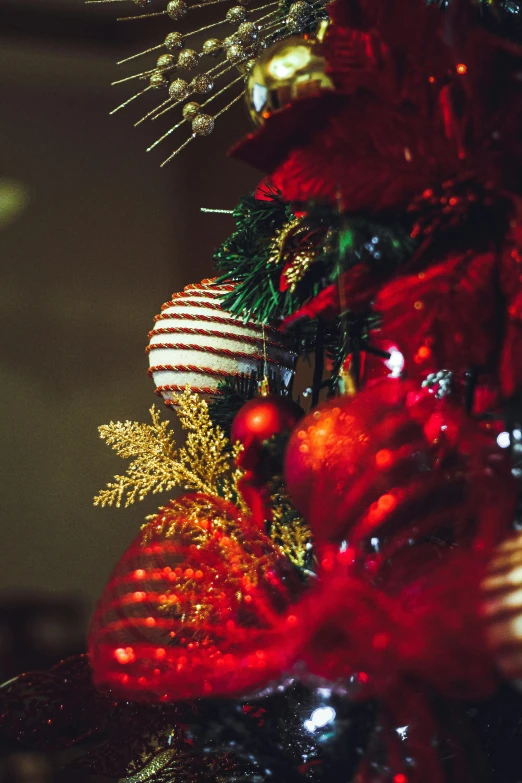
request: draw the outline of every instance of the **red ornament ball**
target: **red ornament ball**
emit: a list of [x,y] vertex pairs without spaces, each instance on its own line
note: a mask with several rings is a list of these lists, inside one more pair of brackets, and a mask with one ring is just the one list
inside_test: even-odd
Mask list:
[[385,380],[351,398],[341,397],[319,406],[309,414],[292,433],[285,455],[285,477],[287,490],[296,508],[306,518],[317,540],[341,541],[349,535],[351,544],[378,531],[387,534],[412,526],[426,517],[434,525],[460,503],[466,503],[470,495],[471,479],[487,469],[489,456],[500,451],[491,437],[486,437],[462,411],[409,384],[396,380]]
[[247,470],[255,470],[260,464],[263,453],[263,444],[276,435],[283,435],[290,432],[304,415],[304,411],[294,402],[289,398],[273,395],[257,397],[249,401],[240,409],[233,422],[231,432],[231,440],[242,444],[244,449],[239,458],[239,464]]

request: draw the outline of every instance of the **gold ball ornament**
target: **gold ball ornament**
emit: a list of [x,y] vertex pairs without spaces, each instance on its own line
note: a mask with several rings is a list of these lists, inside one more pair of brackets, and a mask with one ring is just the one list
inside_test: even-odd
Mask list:
[[192,101],[186,104],[185,104],[182,111],[182,115],[185,120],[192,120],[199,114],[200,108],[200,104],[194,101]]
[[194,68],[198,66],[199,61],[199,57],[196,51],[191,49],[186,49],[180,52],[178,62],[179,67],[189,70]]
[[188,10],[188,6],[184,0],[170,0],[167,6],[167,14],[172,20],[176,21],[184,17]]
[[175,57],[169,53],[165,53],[160,56],[157,61],[157,67],[163,69],[167,68],[171,68],[175,65],[176,61]]
[[246,20],[248,15],[247,10],[242,6],[236,6],[229,9],[226,14],[226,21],[233,24],[240,24]]
[[206,74],[202,74],[195,77],[192,80],[190,84],[190,90],[197,93],[201,94],[205,94],[212,91],[214,84],[213,80]]
[[335,89],[332,80],[326,73],[326,61],[323,51],[322,36],[315,39],[307,39],[296,36],[275,43],[260,55],[247,80],[246,95],[247,104],[251,118],[256,126],[261,126],[275,112],[302,98],[316,97],[324,92]]
[[164,41],[165,48],[171,52],[176,52],[183,48],[183,35],[180,33],[175,31],[168,34]]
[[245,48],[241,44],[237,43],[233,43],[227,47],[226,54],[227,60],[232,64],[236,64],[242,62],[247,56]]
[[199,114],[192,120],[192,133],[197,136],[202,137],[210,135],[214,129],[215,122],[213,116],[206,114]]
[[482,612],[486,622],[486,634],[490,648],[493,650],[498,667],[506,678],[515,682],[516,686],[522,689],[522,533],[519,533],[502,542],[495,551],[481,586],[483,595]]
[[224,39],[223,43],[224,47],[227,51],[231,46],[239,43],[236,33],[233,33],[233,34]]
[[298,34],[302,32],[306,26],[306,20],[302,20],[298,18],[294,17],[288,16],[285,21],[288,33],[293,34]]
[[240,24],[236,33],[237,41],[241,44],[247,46],[254,42],[258,37],[259,29],[255,23],[246,21]]
[[211,38],[206,40],[203,44],[202,49],[203,54],[208,55],[215,57],[218,56],[223,48],[223,42],[219,39],[215,38]]
[[298,20],[307,21],[310,17],[312,13],[312,6],[304,0],[297,0],[297,2],[294,2],[290,7],[288,11],[288,16]]
[[182,100],[187,97],[190,93],[190,88],[188,83],[186,80],[178,78],[172,81],[169,88],[169,93],[170,97],[174,100]]
[[150,87],[155,90],[163,89],[168,87],[169,82],[162,71],[158,70],[153,72],[150,77],[149,82]]

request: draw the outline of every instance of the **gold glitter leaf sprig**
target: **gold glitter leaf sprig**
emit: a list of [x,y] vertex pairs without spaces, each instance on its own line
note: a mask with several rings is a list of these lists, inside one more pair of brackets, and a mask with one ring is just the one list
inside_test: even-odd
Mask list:
[[282,483],[275,480],[271,495],[272,507],[272,520],[270,532],[270,536],[285,556],[300,569],[306,568],[310,560],[310,554],[312,537],[311,532],[303,518],[299,516],[286,492]]
[[187,388],[178,399],[177,414],[183,429],[188,433],[185,446],[177,449],[173,434],[169,429],[169,421],[161,421],[158,409],[154,405],[150,410],[152,424],[148,425],[129,421],[112,423],[99,427],[100,436],[122,457],[133,459],[124,475],[118,475],[94,498],[94,505],[120,507],[124,499],[126,508],[137,501],[142,501],[147,495],[180,488],[226,498],[231,500],[237,497],[237,481],[242,473],[231,464],[241,449],[239,445],[230,448],[230,443],[221,429],[213,425],[209,415],[207,403]]

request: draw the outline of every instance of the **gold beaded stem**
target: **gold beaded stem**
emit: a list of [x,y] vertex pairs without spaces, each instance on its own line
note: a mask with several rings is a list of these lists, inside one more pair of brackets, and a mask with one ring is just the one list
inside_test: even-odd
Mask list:
[[[150,48],[141,52],[137,53],[117,62],[117,65],[121,65],[126,63],[139,57],[157,50],[163,48],[165,44],[163,43],[158,45]],[[96,0],[97,2],[101,2],[103,0]],[[92,2],[95,0],[89,0]],[[119,1],[121,0],[114,0]]]
[[224,2],[231,2],[231,0],[209,0],[209,2],[204,2],[194,5],[189,6],[189,10],[205,7],[217,4],[220,4]]
[[[123,78],[118,80],[111,83],[111,86],[115,86],[128,81],[139,78],[143,78],[150,75],[159,70],[163,69],[155,67],[146,71]],[[179,67],[176,63],[171,66],[165,67],[163,70],[172,73],[177,71]],[[197,53],[198,60],[202,58],[202,53]]]
[[[187,38],[191,36],[224,24],[228,21],[224,19],[219,21],[200,28],[196,30],[189,32],[184,35],[184,38]],[[195,8],[197,6],[191,6],[191,8]]]
[[163,167],[188,145],[192,140],[196,138],[196,134],[189,136],[187,140],[178,148],[175,151],[171,156],[160,165],[160,167]]
[[[117,62],[117,65],[121,65],[145,55],[158,50],[164,47],[164,42],[158,45],[137,53]],[[183,35],[183,39],[189,38],[189,37],[221,25],[227,23],[226,19],[213,23],[194,31],[189,32]],[[250,9],[250,13],[254,14],[274,5],[279,5],[279,0],[275,0],[275,2],[271,2],[262,6]],[[86,0],[87,3],[120,2],[124,2],[127,0]],[[257,24],[277,12],[277,10],[254,21]],[[202,5],[208,5],[206,3]]]
[[[166,45],[162,42],[161,44],[138,53],[117,62],[117,65],[121,65],[139,57],[162,48]],[[185,39],[202,32],[221,25],[227,23],[227,20],[222,20],[200,28],[197,30],[191,31],[183,35],[183,39]],[[106,0],[96,0],[101,2]],[[114,0],[119,2],[124,0]],[[191,6],[191,8],[195,8],[197,6]]]
[[[143,78],[151,74],[157,69],[153,68],[146,71],[123,78],[112,83],[113,86],[138,78]],[[212,24],[192,32],[183,37],[186,38],[193,34],[202,32],[213,27],[218,26],[226,22],[225,20]],[[160,106],[150,112],[138,121],[135,125],[135,127],[153,115],[167,103],[165,100]],[[253,13],[264,10],[264,9],[278,4],[277,0],[276,1],[260,6],[252,10],[251,13]],[[200,7],[226,1],[224,0],[212,0],[212,1],[193,6],[192,8]],[[272,16],[278,11],[274,11],[255,21],[256,24]],[[175,106],[180,102],[177,102],[152,118],[156,119]],[[157,46],[133,56],[136,57],[151,51],[161,48],[163,44]],[[264,32],[278,22],[275,22],[269,25],[263,26],[262,31]],[[225,63],[219,63],[218,65],[208,71],[207,76],[214,70]],[[115,111],[120,110],[126,103],[118,107]],[[224,74],[228,69],[228,68],[223,71]],[[201,52],[198,56],[201,58]]]
[[159,111],[165,106],[170,103],[171,99],[168,98],[162,102],[159,106],[157,106],[151,110],[133,125],[137,127],[158,111]]
[[[164,11],[147,14],[123,17],[118,18],[117,21],[124,21],[144,19],[150,18],[154,17],[167,15],[168,11],[164,9]],[[210,2],[205,2],[195,5],[190,6],[189,10],[227,2],[231,2],[231,0],[210,0]],[[111,2],[111,0],[99,0],[105,2]]]
[[158,68],[152,68],[152,69],[120,79],[111,83],[111,86],[115,86],[132,80],[140,78],[144,78],[152,74]]
[[[166,159],[161,165],[162,168],[168,163],[188,145],[191,141],[197,137],[197,134],[192,134],[189,138]],[[215,120],[230,108],[231,108],[234,103],[243,98],[244,93],[242,91],[228,104],[217,113],[213,119]]]
[[[264,26],[263,27],[263,32],[265,32],[269,30],[276,25],[280,24],[280,20],[278,19],[277,19]],[[281,31],[285,29],[284,27],[280,27],[279,29],[274,32],[279,32],[281,29]]]
[[[257,25],[277,13],[279,9],[275,9],[275,10],[268,13],[258,19],[254,20],[254,23]],[[256,10],[262,10],[270,6],[275,5],[279,6],[279,1],[274,3],[270,3]],[[267,26],[263,25],[259,31],[263,33]]]
[[148,152],[152,151],[159,143],[165,139],[180,127],[188,121],[184,117],[181,121],[171,128],[160,138],[149,147],[145,150]]
[[[177,101],[176,101],[159,113],[152,117],[153,122],[165,114],[169,111],[177,106],[186,99],[187,96]],[[234,65],[228,65],[225,69],[213,77],[215,81],[227,72],[235,67]],[[221,67],[227,63],[223,62],[218,65]],[[209,75],[212,71],[208,71],[205,75]],[[157,107],[158,111],[161,107]],[[213,70],[219,66],[216,66]],[[243,76],[238,78],[244,78]],[[215,94],[221,94],[220,92]]]
[[[123,17],[117,18],[117,21],[124,21],[144,19],[161,16],[167,15],[167,10],[147,14],[132,16]],[[103,0],[104,2],[109,1],[109,2],[112,0]]]
[[152,89],[149,85],[143,90],[132,96],[109,113],[110,115],[114,115],[116,112],[125,107],[137,98]]
[[[189,95],[194,95],[194,91],[172,103],[171,104],[172,98],[169,98],[150,112],[139,121],[141,122],[149,117],[153,114],[152,120],[156,120],[161,117],[169,111],[177,106],[189,97]],[[219,73],[213,75],[213,80],[220,79],[226,72],[231,70],[235,66],[229,65],[225,62],[222,62],[215,66],[201,76],[209,76],[214,71],[224,65],[228,65],[225,69]],[[166,109],[160,110],[167,103],[171,103]]]
[[[264,5],[249,9],[250,16],[251,15],[252,15],[267,8],[276,5],[280,5],[279,0],[273,0],[275,1],[271,2],[264,4]],[[257,19],[259,20],[254,20],[256,24],[261,20]]]
[[[272,43],[275,43],[283,40],[288,37],[287,27],[283,26],[272,31],[271,36],[274,36]],[[275,25],[279,23],[279,20],[275,20],[272,24],[268,25],[263,29],[263,33],[268,30]]]
[[[137,126],[150,117],[155,120],[162,116],[166,113],[180,104],[189,96],[187,95],[171,103],[172,99],[170,97],[164,101],[139,120],[135,125]],[[220,73],[213,76],[214,81],[219,78],[234,66],[229,65]],[[217,68],[221,67],[227,63],[223,62],[201,75],[209,76]],[[166,104],[170,104],[162,112],[161,110]],[[194,94],[192,91],[191,95]]]
[[[191,36],[215,27],[225,24],[230,24],[229,20],[223,18],[223,20],[216,22],[187,33],[182,37],[187,38]],[[268,7],[275,5],[279,5],[279,0],[275,0],[275,1],[249,10],[251,15]],[[202,3],[204,4],[190,6],[189,9],[198,8],[213,4],[215,3]],[[218,2],[222,2],[224,0],[215,0]],[[259,20],[255,20],[256,24]],[[225,0],[228,2],[229,0]]]
[[[216,98],[222,94],[228,89],[239,81],[245,79],[244,75],[240,75],[240,76],[231,82],[230,82],[200,105],[200,109],[203,109],[205,107]],[[183,124],[188,120],[184,119],[170,129],[159,139],[150,146],[147,150],[148,152],[155,148],[162,141],[167,138],[170,134],[176,130]]]
[[[163,103],[156,107],[152,110],[146,115],[140,119],[136,125],[139,125],[150,117],[152,120],[156,120],[157,118],[162,116],[166,113],[172,109],[176,107],[185,100],[187,96],[184,97],[173,102],[171,98],[166,99]],[[163,109],[164,105],[167,107]]]

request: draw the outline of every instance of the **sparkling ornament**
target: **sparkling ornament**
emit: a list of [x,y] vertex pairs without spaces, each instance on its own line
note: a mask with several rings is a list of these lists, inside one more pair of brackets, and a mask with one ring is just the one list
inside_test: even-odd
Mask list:
[[177,101],[182,100],[188,96],[190,92],[189,84],[186,80],[182,79],[176,79],[171,82],[169,89],[169,94],[172,99]]
[[239,26],[236,34],[238,42],[245,46],[247,46],[252,43],[257,39],[258,35],[258,26],[251,22],[243,22]]
[[168,34],[165,40],[164,44],[168,51],[172,52],[176,52],[183,48],[183,35],[176,31],[175,31]]
[[289,9],[288,14],[289,17],[306,20],[310,18],[312,11],[311,5],[303,0],[297,0],[297,2],[292,3]]
[[167,15],[172,19],[176,21],[182,18],[187,14],[188,8],[187,4],[182,0],[170,0],[167,6]]
[[197,115],[192,122],[192,131],[194,135],[201,137],[207,136],[211,134],[215,126],[214,118],[210,115],[202,113]]
[[233,64],[239,63],[247,57],[246,51],[244,47],[239,43],[233,43],[226,48],[226,56],[229,62]]
[[199,103],[193,101],[188,103],[183,107],[182,113],[184,119],[191,120],[198,115],[201,107]]
[[238,43],[238,39],[236,33],[234,33],[224,39],[223,44],[225,48],[226,49],[230,48],[233,44],[234,45]]
[[418,389],[415,385],[393,379],[383,381],[351,398],[341,397],[317,407],[294,430],[285,455],[285,476],[287,490],[296,508],[307,519],[317,539],[342,540],[349,537],[351,543],[386,527],[388,534],[409,524],[438,526],[445,512],[473,500],[473,487],[496,470],[509,487],[511,478],[500,448],[492,437],[482,434],[479,426],[467,419],[463,412],[447,403],[443,406],[432,394]]
[[[250,116],[256,125],[262,125],[269,116],[298,99],[314,97],[327,90],[333,90],[333,82],[326,72],[326,61],[322,51],[322,43],[317,39],[293,37],[277,42],[267,49],[257,60],[248,78],[246,94]],[[288,17],[295,21],[301,17]],[[293,5],[301,7],[301,2]]]
[[[263,360],[263,327],[252,322],[245,323],[222,309],[221,301],[231,289],[231,285],[218,285],[212,280],[206,280],[199,284],[188,285],[181,293],[174,294],[171,301],[165,304],[160,315],[156,317],[154,329],[149,333],[150,343],[148,348],[150,363],[149,374],[153,377],[158,392],[168,404],[173,404],[173,393],[183,391],[187,384],[192,390],[205,395],[217,395],[220,382],[226,377],[256,371]],[[265,329],[267,359],[269,367],[283,385],[288,386],[294,372],[295,358],[289,337],[268,325]]]
[[196,51],[191,49],[185,49],[180,52],[178,62],[179,67],[185,69],[189,70],[194,68],[198,65],[199,57]]
[[291,32],[297,33],[304,29],[312,14],[312,7],[303,0],[298,0],[298,2],[293,3],[290,7],[287,18],[286,23],[289,30]]
[[[295,1],[289,9],[282,6],[266,12],[268,6],[262,2],[246,9],[250,0],[226,0],[229,5],[213,23],[195,24],[184,28],[184,33],[177,31],[169,32],[162,42],[138,52],[122,60],[120,64],[136,60],[162,48],[168,53],[160,56],[158,68],[163,71],[172,69],[176,66],[169,58],[179,52],[178,65],[180,69],[201,69],[197,76],[200,86],[191,85],[192,92],[204,94],[213,92],[215,81],[226,74],[226,83],[213,95],[212,99],[228,94],[221,106],[217,106],[212,118],[197,121],[190,135],[174,149],[161,165],[166,164],[196,138],[208,135],[214,127],[214,122],[245,95],[245,80],[226,64],[237,66],[241,76],[249,72],[258,53],[273,43],[275,39],[280,40],[294,31],[312,30],[325,16],[325,0],[310,5],[303,0]],[[188,15],[192,18],[196,10],[205,8],[208,3],[198,3],[190,5],[184,0],[170,0],[163,11],[135,15],[123,18],[142,19],[153,17],[167,17],[177,22]],[[232,24],[238,27],[238,32],[227,38],[209,38],[197,49],[183,50],[184,40],[209,29]],[[136,124],[165,115],[180,100],[188,96],[174,91],[167,99],[146,112]],[[147,88],[139,90],[114,110],[122,109],[139,97],[155,89],[169,86],[155,75]],[[149,147],[149,152],[170,137],[171,133],[182,127],[186,127],[185,123],[176,119],[167,131],[162,133]],[[122,78],[117,83],[149,77],[153,70],[149,64],[138,69],[133,75]],[[215,66],[209,68],[207,59],[202,55],[209,55],[219,60]],[[126,0],[86,0],[95,3],[118,3]],[[137,4],[141,7],[149,0],[137,0]],[[226,91],[235,86],[235,96]],[[248,60],[248,68],[243,66]]]
[[514,681],[518,687],[522,687],[522,533],[518,533],[501,543],[497,548],[491,560],[485,577],[482,583],[483,602],[482,610],[486,623],[486,633],[490,647],[494,652],[497,665],[507,679]]
[[247,19],[248,14],[245,8],[241,6],[234,6],[227,11],[226,16],[226,21],[235,24],[239,24],[243,22]]
[[289,626],[284,612],[301,587],[291,565],[269,538],[232,504],[210,496],[194,494],[173,501],[145,526],[117,565],[98,604],[89,632],[89,651],[95,684],[114,695],[138,701],[166,701],[214,695],[226,695],[253,690],[257,685],[279,677],[293,654],[297,636],[282,646],[281,637]]
[[212,38],[205,41],[202,47],[203,53],[214,57],[219,55],[219,54],[223,48],[223,44],[222,41],[216,38]]
[[172,68],[176,62],[175,57],[171,54],[166,53],[160,56],[157,61],[157,67],[163,69],[168,68]]
[[201,94],[205,94],[212,91],[214,83],[211,78],[204,74],[195,77],[190,84],[190,90],[197,93]]
[[151,75],[149,81],[150,87],[155,90],[164,89],[169,85],[169,81],[164,75],[162,71],[154,71]]

